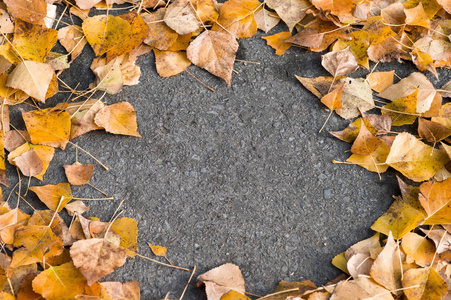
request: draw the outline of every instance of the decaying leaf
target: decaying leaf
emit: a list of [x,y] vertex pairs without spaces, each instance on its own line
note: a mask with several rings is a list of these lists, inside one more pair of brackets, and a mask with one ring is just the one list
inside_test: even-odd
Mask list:
[[208,300],[220,300],[222,296],[231,290],[234,290],[244,295],[245,290],[245,286],[244,279],[238,266],[230,263],[227,263],[211,270],[197,277],[197,286],[205,285]]
[[238,44],[234,37],[229,34],[211,31],[205,31],[194,40],[191,43],[187,50],[187,58],[194,64],[225,80],[230,86],[232,71],[236,53],[238,49]]
[[95,282],[114,271],[114,268],[122,266],[125,262],[126,258],[126,252],[118,246],[104,239],[98,238],[92,238],[94,239],[81,240],[74,243],[70,250],[70,254],[76,268],[83,274],[87,281],[88,285],[91,285]]
[[179,34],[182,35],[188,34],[193,32],[200,28],[200,23],[197,19],[196,14],[190,1],[186,0],[175,0],[170,3],[165,12],[164,21],[168,26]]

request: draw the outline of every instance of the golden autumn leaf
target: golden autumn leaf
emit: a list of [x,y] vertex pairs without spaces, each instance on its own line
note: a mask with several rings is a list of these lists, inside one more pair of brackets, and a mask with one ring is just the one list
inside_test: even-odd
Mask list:
[[155,49],[153,49],[155,56],[155,61],[156,67],[158,74],[162,77],[169,77],[174,76],[180,73],[185,71],[191,64],[187,57],[185,52],[179,51],[162,51]]
[[438,224],[451,224],[451,198],[448,196],[451,191],[451,178],[447,179],[442,182],[433,182],[429,181],[424,183],[420,186],[419,200],[427,214],[424,223],[429,225]]
[[71,127],[71,120],[70,116],[67,112],[50,109],[35,110],[27,112],[23,112],[22,116],[33,144],[40,144],[57,147],[64,149],[69,140],[69,138]]
[[127,21],[120,17],[109,15],[100,15],[85,19],[82,25],[82,28],[87,40],[93,49],[96,55],[99,56],[111,51],[115,48],[122,44],[122,42],[132,34],[132,27]]
[[162,246],[157,245],[153,245],[149,243],[148,244],[152,252],[155,256],[164,257],[165,257],[167,252],[167,248]]
[[434,258],[436,250],[434,244],[424,237],[412,232],[408,232],[402,239],[401,244],[402,250],[414,260],[417,265],[424,267],[426,267],[430,265],[434,262]]
[[325,95],[321,98],[321,102],[328,107],[332,111],[338,108],[342,108],[342,90],[345,83],[346,82],[342,82],[339,86],[333,89],[332,91]]
[[0,215],[0,237],[2,241],[6,244],[11,244],[14,242],[14,238],[15,230],[23,225],[25,225],[30,216],[22,211],[20,209],[16,208]]
[[69,201],[72,200],[72,195],[69,183],[60,183],[56,185],[33,186],[29,188],[32,191],[37,194],[40,200],[50,209],[54,211],[60,212]]
[[23,265],[26,265],[37,262],[43,262],[43,258],[49,258],[63,252],[63,243],[52,231],[49,226],[35,225],[26,225],[28,226],[23,226],[16,229],[13,246],[21,248],[14,251],[11,266],[13,268]]
[[375,151],[367,155],[363,154],[352,154],[346,161],[353,164],[356,164],[372,172],[378,173],[378,174],[386,172],[389,166],[386,164],[386,160],[391,149],[383,142],[381,142],[378,148],[375,149]]
[[160,21],[164,19],[166,9],[162,8],[157,10],[156,12],[148,13],[142,15],[143,20],[148,24],[149,28],[149,33],[147,37],[144,41],[144,43],[159,50],[168,50],[176,41],[178,37],[178,34],[163,22]]
[[33,290],[37,293],[41,294],[45,299],[52,300],[68,300],[75,299],[74,297],[79,294],[83,293],[87,282],[85,278],[75,266],[73,262],[69,262],[59,266],[52,266],[46,269],[36,276],[32,283]]
[[363,121],[368,130],[374,135],[378,134],[377,133],[377,129],[372,126],[372,125],[367,119],[363,118],[359,118],[349,124],[346,128],[340,131],[332,131],[328,133],[330,133],[337,138],[341,140],[352,144],[357,137],[359,133],[362,122]]
[[104,239],[98,238],[93,238],[91,239],[75,241],[70,250],[70,254],[75,266],[85,277],[89,285],[91,285],[95,282],[114,271],[114,268],[122,266],[126,260],[126,251],[114,244]]
[[330,300],[339,300],[343,299],[350,300],[361,300],[367,298],[374,298],[380,300],[394,300],[394,299],[389,290],[385,289],[370,278],[364,277],[360,277],[349,281],[345,280],[338,283]]
[[28,95],[42,102],[45,102],[46,97],[49,87],[54,75],[54,70],[49,64],[37,62],[29,61],[24,61],[14,68],[14,69],[8,76],[6,83],[6,86],[12,88],[24,91]]
[[361,124],[359,133],[354,142],[351,148],[351,152],[354,154],[365,155],[369,155],[375,151],[381,144],[382,142],[367,129],[364,122]]
[[343,15],[350,14],[354,4],[352,0],[313,0],[312,3],[315,7],[324,11],[330,11],[332,14],[337,15]]
[[367,76],[367,80],[373,90],[379,93],[383,92],[385,89],[392,85],[393,85],[393,80],[395,72],[396,71],[389,71],[385,72],[374,72],[370,74]]
[[216,0],[190,0],[195,8],[196,12],[196,14],[201,21],[208,24],[214,22],[218,19],[219,15],[219,6]]
[[234,290],[231,290],[225,294],[221,296],[220,300],[250,300],[248,297],[243,294],[238,292]]
[[404,97],[397,99],[391,103],[387,104],[382,107],[382,114],[392,117],[392,126],[400,126],[414,123],[417,117],[416,109],[418,96],[418,88],[413,93]]
[[47,14],[47,4],[45,0],[36,0],[31,2],[27,0],[6,0],[3,2],[7,5],[8,10],[15,18],[19,19],[35,24],[43,24],[45,18]]
[[99,126],[103,128],[108,132],[115,134],[129,135],[132,136],[141,137],[138,131],[137,126],[135,110],[131,104],[127,102],[122,102],[107,106],[106,106],[98,111],[93,121]]
[[119,235],[120,237],[120,242],[119,246],[124,249],[129,257],[134,257],[137,252],[137,235],[138,229],[137,222],[131,218],[124,217],[115,220],[111,225],[111,231]]
[[410,269],[405,272],[403,276],[402,284],[405,289],[404,293],[408,300],[429,300],[442,299],[448,292],[448,285],[442,277],[431,267],[426,268]]
[[276,50],[276,55],[283,55],[292,45],[291,43],[287,43],[286,40],[288,40],[291,36],[291,32],[282,32],[269,36],[261,37],[266,40],[268,45],[272,47],[272,48]]
[[388,157],[386,161],[387,164],[402,173],[411,180],[418,182],[428,180],[449,161],[449,158],[445,152],[440,150],[434,149],[418,140],[411,134],[404,132],[399,134],[398,134],[393,143]]
[[18,52],[19,56],[23,59],[42,63],[46,61],[46,58],[57,41],[57,31],[53,29],[50,29],[43,25],[32,24],[17,19],[15,23],[14,38],[12,44],[14,45],[14,49]]
[[364,79],[359,78],[355,79],[351,78],[344,78],[337,81],[337,85],[338,83],[345,82],[342,91],[342,107],[335,110],[337,114],[343,118],[348,119],[353,118],[358,116],[362,113],[368,111],[374,107],[374,102],[370,86]]
[[114,282],[104,282],[100,283],[101,289],[100,295],[101,299],[105,299],[132,300],[140,300],[140,287],[138,281],[131,281],[126,283]]
[[407,25],[421,26],[427,28],[431,27],[430,26],[430,19],[427,15],[424,9],[422,2],[420,1],[418,5],[415,7],[409,9],[405,9],[406,21],[405,21]]
[[230,34],[212,31],[205,31],[192,41],[190,45],[187,49],[187,57],[192,63],[225,80],[230,85],[234,62],[236,53],[238,49],[238,44],[235,38],[230,35]]
[[254,17],[254,13],[261,4],[258,0],[228,0],[221,6],[219,17],[212,30],[231,35],[236,38],[242,38],[251,37],[257,33],[257,24]]

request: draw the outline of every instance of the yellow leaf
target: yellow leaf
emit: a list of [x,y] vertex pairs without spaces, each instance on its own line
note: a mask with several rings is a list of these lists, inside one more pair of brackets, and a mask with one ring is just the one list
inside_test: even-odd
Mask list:
[[367,76],[367,80],[369,83],[372,89],[377,92],[380,93],[390,86],[393,85],[393,80],[395,72],[394,69],[393,71],[381,72],[374,72],[370,74]]
[[257,33],[257,24],[254,18],[254,11],[262,4],[256,0],[229,0],[224,3],[221,8],[219,17],[212,30],[221,32],[225,34],[231,34],[237,38],[242,38],[251,37]]
[[413,93],[407,96],[398,99],[390,103],[383,106],[382,109],[382,114],[390,116],[392,119],[392,126],[400,126],[414,123],[417,117],[416,110],[418,94],[418,88]]
[[396,35],[396,34],[389,26],[385,24],[381,16],[375,16],[369,18],[362,29],[362,31],[366,31],[369,35],[369,40],[371,45],[375,44],[379,44],[383,41],[388,38]]
[[138,131],[137,126],[135,110],[131,104],[127,102],[120,102],[103,108],[97,113],[94,120],[97,125],[104,128],[108,132],[115,134],[129,135],[132,136],[141,137]]
[[250,300],[249,298],[242,294],[234,290],[231,290],[225,294],[221,296],[220,300]]
[[20,227],[16,230],[14,240],[14,246],[20,248],[14,251],[11,264],[11,268],[14,268],[18,266],[30,264],[36,262],[43,262],[43,259],[58,255],[63,252],[63,243],[52,231],[50,227],[38,225],[29,225]]
[[49,29],[44,25],[37,25],[21,21],[22,20],[16,20],[15,25],[14,37],[13,44],[15,49],[19,54],[19,56],[25,60],[29,60],[42,63],[45,62],[47,56],[57,41],[57,31],[53,29]]
[[419,182],[426,180],[428,180],[449,161],[448,155],[443,151],[435,149],[425,144],[418,140],[411,134],[405,132],[398,134],[393,143],[388,157],[385,163],[404,174],[405,176],[414,181]]
[[159,50],[168,50],[176,41],[178,37],[178,34],[163,22],[160,21],[164,19],[166,8],[160,8],[156,12],[143,14],[142,17],[144,21],[148,24],[149,28],[149,33],[147,37],[144,41],[144,43],[155,48]]
[[404,252],[408,255],[414,259],[416,264],[423,267],[426,267],[432,264],[435,256],[436,249],[433,243],[424,237],[412,232],[408,232],[402,239],[401,245]]
[[416,7],[408,9],[405,9],[406,19],[406,24],[408,25],[421,26],[427,28],[431,27],[430,26],[430,19],[427,15],[423,7],[423,6],[422,2],[419,2],[419,3]]
[[72,200],[72,195],[69,183],[60,183],[56,185],[34,186],[28,188],[35,193],[36,193],[40,200],[50,209],[54,211],[60,212],[69,201]]
[[342,90],[345,83],[346,82],[342,82],[341,84],[329,93],[324,96],[321,98],[321,102],[326,105],[329,109],[333,111],[334,110],[342,107]]
[[132,27],[127,21],[118,16],[106,15],[100,15],[85,19],[82,25],[83,31],[89,44],[91,45],[96,55],[99,56],[104,54],[118,46],[132,34]]
[[60,147],[64,149],[69,140],[69,138],[71,127],[71,121],[70,116],[67,112],[54,110],[50,109],[36,110],[21,113],[33,144],[42,144],[50,146]]
[[47,14],[47,4],[45,0],[35,0],[31,1],[25,0],[5,0],[4,2],[7,6],[8,10],[15,18],[23,20],[31,23],[38,24],[43,24],[45,18]]
[[111,225],[111,229],[114,233],[119,234],[121,239],[119,246],[126,250],[127,255],[130,257],[135,257],[137,250],[137,230],[138,232],[137,223],[134,219],[124,217],[115,220]]
[[19,227],[25,224],[25,222],[31,217],[20,210],[21,209],[16,208],[0,215],[0,235],[1,241],[7,244],[11,244],[14,242],[14,238],[15,230]]
[[423,183],[420,187],[419,200],[421,204],[425,210],[427,214],[427,218],[425,219],[424,223],[428,225],[441,224],[451,224],[451,199],[449,196],[451,192],[451,177],[441,182],[434,182],[430,181]]
[[292,45],[291,43],[284,42],[291,37],[291,32],[282,32],[269,36],[261,37],[266,40],[268,45],[272,47],[272,48],[276,50],[276,55],[283,55],[287,49],[288,50]]
[[388,235],[391,230],[395,239],[401,239],[405,235],[415,228],[423,221],[426,216],[417,198],[406,196],[402,197],[395,197],[395,200],[387,211],[372,224],[371,229],[384,234]]
[[157,245],[153,245],[149,243],[148,244],[152,251],[154,255],[161,257],[165,257],[167,252],[167,248],[162,246]]
[[54,267],[49,267],[36,276],[32,283],[33,289],[35,292],[41,294],[45,299],[52,300],[68,300],[75,299],[75,296],[84,292],[86,284],[86,280],[74,265],[73,262],[69,262],[62,265]]
[[442,299],[447,295],[448,291],[448,285],[440,275],[431,267],[426,267],[428,268],[411,269],[405,272],[403,276],[402,284],[404,288],[404,293],[408,300],[433,300]]
[[347,260],[345,256],[345,252],[342,252],[334,257],[332,260],[332,264],[339,269],[348,274],[349,274],[349,272],[347,268]]
[[365,155],[369,155],[375,151],[381,144],[382,142],[369,131],[366,126],[364,122],[361,124],[359,133],[353,144],[351,148],[351,152],[354,154]]

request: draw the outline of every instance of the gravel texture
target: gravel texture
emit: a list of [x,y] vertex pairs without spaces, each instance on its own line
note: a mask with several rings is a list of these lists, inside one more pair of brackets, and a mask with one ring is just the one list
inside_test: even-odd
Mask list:
[[[79,151],[79,162],[95,164],[95,172],[91,182],[119,200],[106,202],[90,202],[92,209],[84,215],[96,215],[107,222],[122,198],[126,209],[123,215],[136,218],[139,228],[139,253],[152,257],[147,241],[168,247],[168,256],[174,264],[191,268],[197,266],[196,276],[223,263],[232,262],[240,266],[249,292],[262,295],[272,292],[279,280],[312,280],[317,284],[323,284],[340,273],[329,263],[333,257],[354,243],[371,235],[370,225],[391,205],[393,194],[398,194],[395,172],[382,175],[382,180],[358,166],[332,164],[332,160],[345,160],[348,156],[349,145],[332,137],[326,130],[340,130],[349,123],[333,115],[322,133],[317,132],[329,115],[324,106],[295,79],[294,74],[306,77],[328,75],[321,66],[319,53],[307,53],[299,48],[290,49],[284,56],[277,57],[259,36],[241,41],[237,59],[260,62],[256,64],[236,62],[231,86],[192,65],[188,70],[217,92],[211,92],[186,73],[169,79],[160,78],[156,72],[152,53],[140,58],[138,62],[143,71],[139,86],[125,87],[119,95],[105,97],[108,104],[127,100],[135,107],[142,138],[118,136],[99,131],[78,138],[74,141],[111,168],[106,172],[88,156]],[[190,273],[164,267],[140,258],[132,259],[105,280],[138,280],[141,286],[142,299],[161,299],[169,291],[174,298],[180,297]],[[47,185],[66,181],[62,165],[75,162],[76,148],[69,145],[66,151],[58,150],[44,180]],[[89,69],[89,49],[85,49],[86,55],[77,59],[70,72],[63,73],[62,78],[74,87],[79,80],[83,89],[94,78]],[[381,71],[396,67],[398,76],[407,76],[413,69],[411,65],[389,64],[377,67]],[[73,187],[73,194],[80,197],[102,197],[93,188],[87,187]],[[203,290],[189,286],[184,299],[205,299]],[[23,128],[23,123],[15,110],[12,123]],[[15,170],[9,170],[10,183],[14,183]],[[40,207],[33,193],[28,193],[35,206]],[[30,185],[42,184],[33,178]],[[367,71],[361,70],[356,75],[364,76]],[[57,104],[56,98],[49,105]]]

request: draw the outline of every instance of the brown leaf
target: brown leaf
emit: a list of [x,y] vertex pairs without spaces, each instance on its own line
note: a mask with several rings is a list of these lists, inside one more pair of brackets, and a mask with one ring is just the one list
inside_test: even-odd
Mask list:
[[15,164],[20,170],[24,176],[28,176],[29,177],[34,176],[40,174],[43,170],[43,163],[41,159],[36,153],[33,149],[29,149],[31,150],[25,152],[13,160]]
[[90,207],[86,206],[82,201],[76,200],[78,201],[69,202],[71,203],[66,204],[65,208],[70,216],[73,216],[77,214],[82,214],[90,209]]
[[238,49],[238,44],[234,37],[229,34],[211,31],[205,31],[194,40],[187,49],[187,56],[189,60],[196,65],[225,80],[230,85],[234,62],[236,53]]
[[155,48],[159,50],[166,50],[174,44],[177,40],[178,34],[163,22],[160,20],[164,20],[165,12],[166,8],[160,8],[156,12],[143,14],[142,17],[144,21],[148,24],[150,29],[149,33],[147,37],[144,41],[144,43]]
[[419,118],[418,127],[418,132],[421,138],[422,138],[434,144],[446,138],[451,135],[451,129],[446,127],[442,124],[431,121],[421,118]]
[[77,241],[73,244],[70,250],[70,253],[73,260],[74,264],[85,277],[90,285],[107,275],[113,272],[114,268],[122,266],[126,260],[126,252],[121,248],[103,239],[97,238]]
[[341,76],[346,75],[355,71],[358,67],[358,63],[354,56],[349,47],[341,51],[331,52],[321,56],[321,60],[322,65],[332,76],[337,77]]
[[301,21],[306,15],[306,9],[311,6],[310,2],[306,0],[266,0],[265,2],[268,6],[276,11],[278,15],[288,26],[290,31],[292,31],[295,25]]
[[280,17],[275,13],[262,8],[263,9],[261,9],[254,13],[254,18],[257,24],[258,29],[262,30],[266,33],[268,32],[277,25],[280,21]]
[[230,34],[237,38],[242,38],[251,37],[257,33],[257,24],[254,18],[254,13],[262,4],[256,0],[228,0],[221,6],[219,18],[212,28],[213,31]]
[[200,28],[200,23],[197,19],[196,14],[190,1],[186,0],[176,0],[171,2],[167,7],[164,18],[164,22],[172,29],[180,35],[185,35],[194,32]]
[[94,120],[97,125],[104,128],[108,132],[115,134],[129,135],[131,136],[142,137],[138,132],[135,110],[131,104],[127,102],[120,102],[103,108],[97,113]]
[[73,163],[75,164],[69,165],[64,165],[65,173],[68,180],[71,185],[83,185],[89,182],[90,179],[92,175],[94,168],[95,167],[91,164],[81,164],[77,162]]
[[375,151],[380,145],[382,142],[376,137],[368,130],[363,122],[361,125],[359,133],[351,148],[351,152],[355,154],[364,155],[369,155]]
[[84,47],[87,43],[86,38],[84,38],[84,34],[82,28],[76,25],[69,25],[58,30],[58,39],[61,44],[66,50],[67,52],[71,53],[71,59],[72,61],[80,55]]
[[367,76],[367,80],[373,90],[379,93],[383,92],[385,89],[392,85],[393,85],[393,78],[395,73],[394,69],[393,71],[381,72],[374,72],[370,74]]
[[71,124],[72,122],[70,137],[71,140],[81,135],[94,130],[98,130],[103,128],[95,124],[94,119],[96,114],[105,106],[102,101],[100,101],[97,99],[90,99],[87,101],[70,103],[66,109],[66,110],[71,116]]
[[75,0],[76,3],[79,8],[83,10],[88,10],[92,8],[97,4],[103,0]]
[[230,291],[230,290],[234,290],[242,294],[246,293],[245,292],[245,284],[244,279],[238,266],[230,263],[227,263],[211,270],[197,277],[197,287],[204,285],[206,290],[208,300],[220,300],[221,296]]
[[155,61],[156,67],[158,74],[162,77],[169,77],[174,76],[180,73],[185,71],[191,64],[187,57],[185,52],[180,51],[174,52],[176,51],[162,51],[155,49],[153,49],[155,56]]
[[8,10],[15,18],[19,19],[35,24],[42,24],[47,14],[47,3],[43,0],[36,0],[31,2],[27,0],[5,0],[4,2],[7,6]]
[[330,300],[362,300],[368,298],[372,298],[380,300],[394,300],[394,299],[388,290],[382,287],[375,282],[371,278],[363,277],[356,278],[358,279],[347,281],[342,281],[338,283]]
[[368,83],[363,79],[359,78],[355,79],[351,78],[345,78],[338,81],[338,83],[345,82],[342,91],[342,107],[335,110],[337,114],[343,118],[348,119],[353,118],[358,116],[362,113],[374,108],[374,102],[371,89]]

